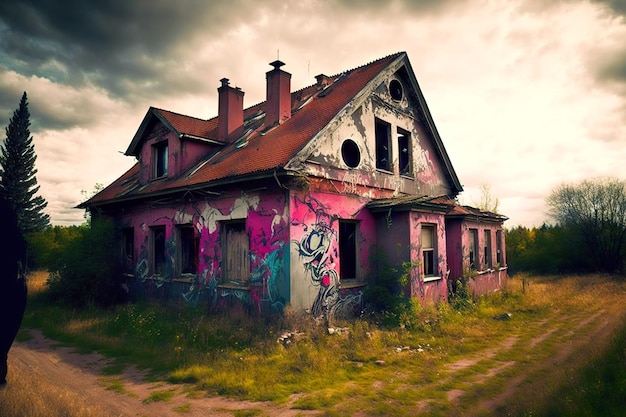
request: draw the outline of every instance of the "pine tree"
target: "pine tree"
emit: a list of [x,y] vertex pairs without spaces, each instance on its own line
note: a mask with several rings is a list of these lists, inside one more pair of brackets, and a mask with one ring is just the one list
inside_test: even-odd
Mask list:
[[14,113],[6,129],[6,137],[4,143],[1,147],[0,162],[0,192],[8,201],[18,216],[18,225],[22,233],[26,234],[43,229],[49,225],[49,215],[42,212],[47,205],[46,200],[40,196],[35,196],[40,187],[37,185],[35,164],[36,156],[29,129],[30,123],[30,114],[28,108],[27,95],[24,91],[18,108]]

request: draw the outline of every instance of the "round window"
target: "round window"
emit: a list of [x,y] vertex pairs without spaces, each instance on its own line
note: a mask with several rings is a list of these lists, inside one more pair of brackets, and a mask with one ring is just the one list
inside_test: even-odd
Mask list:
[[398,80],[394,79],[389,83],[389,91],[391,96],[393,100],[399,101],[402,100],[403,96],[403,90],[402,85]]
[[342,158],[344,162],[348,167],[352,168],[356,168],[360,163],[361,158],[360,153],[359,147],[354,141],[350,139],[346,139],[343,143],[341,148]]

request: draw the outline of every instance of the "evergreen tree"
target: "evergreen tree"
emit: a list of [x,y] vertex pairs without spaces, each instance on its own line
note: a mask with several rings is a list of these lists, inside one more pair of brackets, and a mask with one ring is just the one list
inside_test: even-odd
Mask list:
[[40,187],[37,185],[35,164],[36,156],[29,129],[30,123],[30,114],[28,108],[27,95],[24,91],[18,108],[14,113],[6,129],[6,137],[4,143],[1,147],[0,162],[0,192],[5,197],[16,213],[18,218],[18,225],[22,233],[26,234],[43,229],[49,225],[49,215],[42,212],[47,205],[46,200],[40,196],[35,196]]

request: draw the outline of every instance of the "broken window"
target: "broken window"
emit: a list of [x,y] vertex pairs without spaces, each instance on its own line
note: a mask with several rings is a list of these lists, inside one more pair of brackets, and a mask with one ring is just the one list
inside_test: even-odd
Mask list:
[[238,221],[236,222],[228,222],[223,224],[222,233],[222,260],[223,264],[222,269],[223,276],[222,283],[227,284],[245,286],[249,285],[250,277],[249,244],[249,238],[247,234],[244,221]]
[[470,268],[474,270],[478,270],[478,257],[477,259],[478,253],[478,229],[469,229],[469,254]]
[[390,134],[391,128],[390,124],[376,118],[375,123],[376,158],[376,168],[384,170],[391,171],[391,151]]
[[437,272],[436,265],[436,249],[435,251],[436,242],[435,225],[421,225],[421,244],[423,264],[423,273],[425,277],[431,276],[435,276]]
[[357,235],[358,223],[353,221],[345,221],[339,220],[339,246],[340,268],[340,278],[343,280],[357,279]]
[[121,256],[122,266],[124,273],[128,274],[132,274],[134,269],[134,228],[122,228],[122,239]]
[[398,128],[397,131],[398,144],[399,160],[399,166],[400,174],[410,176],[412,173],[411,164],[411,145],[410,134],[408,131]]
[[154,174],[154,178],[158,178],[162,177],[167,176],[168,170],[168,145],[167,141],[163,141],[158,143],[153,146],[153,158]]
[[166,277],[166,264],[167,266],[166,258],[165,243],[166,241],[165,236],[166,230],[165,226],[155,226],[151,228],[151,245],[152,249],[151,254],[151,270],[153,274],[162,277]]
[[390,81],[389,86],[389,91],[391,96],[393,100],[398,101],[402,100],[403,96],[403,90],[402,85],[398,80],[394,79]]
[[504,265],[503,255],[502,250],[502,230],[497,230],[496,233],[496,262],[498,266],[500,266]]
[[493,265],[492,262],[492,257],[491,248],[492,250],[491,241],[491,230],[485,230],[484,233],[484,264],[486,269],[491,269]]
[[180,274],[196,274],[198,263],[198,256],[199,236],[196,236],[194,225],[182,225],[178,227],[178,237],[179,241],[177,246],[179,259],[178,265],[180,266]]
[[355,168],[359,165],[361,160],[360,151],[358,145],[354,141],[350,139],[346,139],[343,143],[341,148],[342,158],[344,162],[347,166],[351,168]]

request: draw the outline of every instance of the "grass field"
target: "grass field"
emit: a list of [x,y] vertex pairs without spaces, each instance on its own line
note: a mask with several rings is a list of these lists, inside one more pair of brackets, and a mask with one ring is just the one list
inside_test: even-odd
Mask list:
[[[183,384],[188,395],[216,395],[282,404],[301,410],[315,410],[325,416],[394,416],[423,415],[598,416],[623,415],[626,395],[626,282],[607,276],[528,277],[519,276],[509,279],[507,290],[482,298],[458,311],[445,304],[422,309],[413,328],[384,328],[364,319],[341,323],[333,334],[306,316],[290,312],[270,322],[251,318],[241,311],[229,312],[228,318],[207,315],[199,309],[167,308],[152,304],[126,305],[105,311],[94,308],[80,311],[70,310],[45,302],[45,274],[39,272],[29,280],[30,299],[23,326],[42,329],[45,335],[86,352],[94,350],[116,359],[116,364],[106,369],[107,374],[117,375],[129,364],[150,370],[152,379],[176,385]],[[98,406],[83,406],[69,393],[49,391],[55,401],[45,401],[45,410],[37,410],[37,403],[30,400],[33,383],[25,382],[23,387],[6,387],[0,394],[2,410],[17,409],[22,401],[34,407],[27,415],[99,415]],[[172,392],[164,388],[151,394],[145,401],[157,401]],[[72,409],[72,414],[50,412],[51,407],[56,410]],[[120,393],[124,392],[123,381],[118,381]]]

